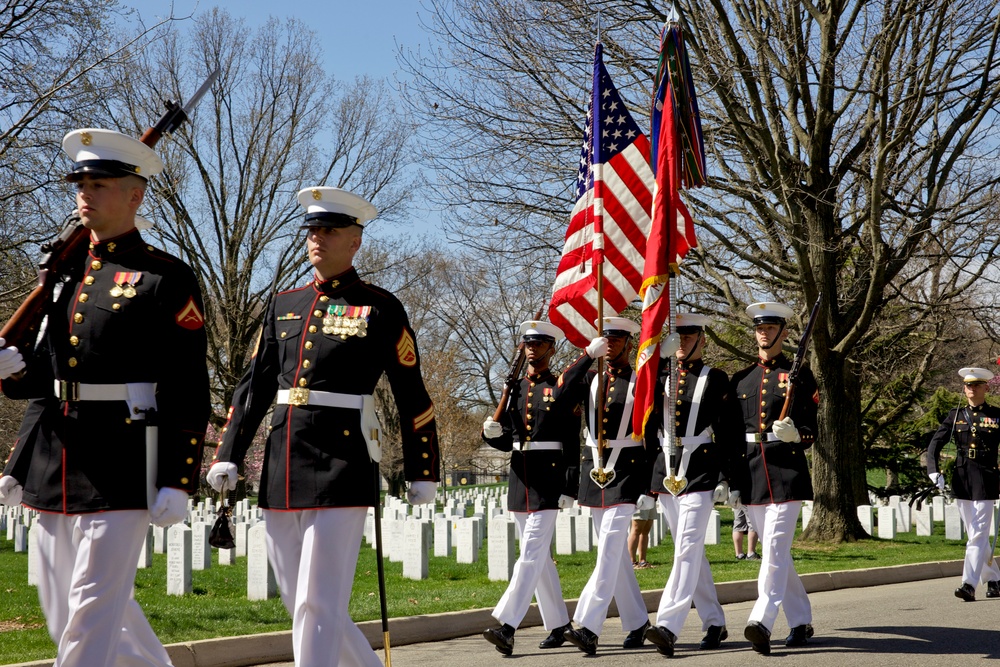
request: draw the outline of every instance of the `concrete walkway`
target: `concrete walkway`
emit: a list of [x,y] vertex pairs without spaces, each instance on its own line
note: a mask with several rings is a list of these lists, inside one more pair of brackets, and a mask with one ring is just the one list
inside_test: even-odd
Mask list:
[[[908,652],[919,642],[943,640],[944,630],[937,634],[935,628],[967,629],[981,627],[992,631],[992,644],[979,637],[990,650],[969,650],[967,658],[1000,657],[996,649],[1000,646],[1000,600],[992,601],[988,616],[982,604],[962,604],[951,592],[960,582],[963,561],[939,562],[803,575],[802,580],[813,601],[818,649],[786,650],[780,641],[787,632],[782,615],[774,629],[775,656],[808,656],[811,665],[841,665],[848,658],[856,665],[906,664],[914,667],[921,662],[892,663],[879,660],[864,662],[865,655],[882,656],[873,639],[885,628],[910,627],[915,606],[924,610],[926,636],[907,639]],[[389,619],[392,661],[399,666],[422,665],[437,667],[473,664],[485,667],[505,659],[479,636],[483,629],[495,623],[488,609]],[[167,647],[175,667],[239,667],[258,665],[292,667],[291,632],[285,632],[174,644]],[[695,650],[702,634],[696,612],[691,614],[679,641],[678,657],[683,654],[688,666],[719,664],[719,660],[759,658],[750,652],[741,631],[756,595],[756,580],[717,584],[720,601],[725,605],[732,636],[722,652],[701,653]],[[549,651],[538,651],[537,644],[546,634],[533,607],[519,629],[514,657],[520,667],[539,665],[556,667],[585,657],[572,647]],[[649,647],[640,651],[623,651],[620,646],[624,634],[616,618],[608,618],[597,657],[606,665],[656,664],[665,659]],[[905,584],[896,595],[906,607],[884,608],[883,594],[857,588]],[[382,632],[379,620],[358,624],[382,657]],[[648,611],[656,612],[661,590],[643,592]],[[50,667],[53,661],[36,661],[16,667]],[[814,662],[818,654],[834,657],[837,662]],[[966,613],[969,618],[953,614],[956,609]],[[940,665],[941,652],[932,655]],[[894,637],[907,632],[892,630]],[[569,602],[571,616],[576,601]],[[785,661],[784,666],[801,663]],[[864,648],[870,640],[873,648]]]

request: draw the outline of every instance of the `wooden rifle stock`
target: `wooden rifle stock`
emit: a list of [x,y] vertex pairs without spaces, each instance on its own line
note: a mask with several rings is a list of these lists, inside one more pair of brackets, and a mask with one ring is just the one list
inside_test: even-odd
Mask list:
[[[0,338],[4,338],[7,346],[15,346],[25,355],[34,347],[47,305],[51,302],[55,284],[73,256],[83,252],[84,247],[89,243],[90,234],[77,216],[73,214],[55,240],[42,246],[43,255],[39,260],[38,283],[0,331]],[[182,108],[176,101],[165,101],[167,110],[154,126],[147,129],[139,140],[152,149],[163,135],[173,131],[188,119],[188,113],[207,91],[218,74],[217,70],[204,82],[186,106]]]
[[799,372],[804,361],[815,323],[819,312],[819,308],[822,298],[822,293],[820,293],[813,307],[808,321],[799,344],[794,361],[788,375],[788,386],[784,403],[778,420],[786,419],[792,407]]

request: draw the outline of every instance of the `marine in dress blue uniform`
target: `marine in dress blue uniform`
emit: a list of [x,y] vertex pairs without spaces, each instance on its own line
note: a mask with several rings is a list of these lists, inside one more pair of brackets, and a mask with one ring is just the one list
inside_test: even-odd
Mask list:
[[[676,350],[677,398],[669,395],[670,367],[662,358],[657,390],[661,399],[654,415],[660,426],[656,441],[650,444],[658,450],[651,486],[674,539],[674,561],[658,607],[655,625],[647,630],[646,636],[663,655],[672,656],[676,639],[694,602],[706,633],[701,649],[715,649],[728,636],[723,609],[719,602],[705,550],[705,537],[715,502],[738,502],[738,492],[734,491],[731,500],[728,479],[731,461],[740,455],[742,436],[732,428],[740,422],[738,406],[731,398],[727,373],[706,365],[702,356],[706,342],[704,330],[710,321],[708,317],[694,313],[678,313],[675,333],[664,343],[661,355]],[[667,429],[674,429],[676,440],[672,451],[664,435]]]
[[572,506],[578,490],[580,454],[580,403],[583,393],[583,377],[593,361],[588,355],[581,355],[558,377],[548,368],[556,343],[565,336],[558,327],[543,321],[528,321],[519,325],[528,366],[527,373],[511,390],[507,407],[499,422],[487,418],[483,428],[483,440],[493,448],[511,453],[507,505],[518,526],[521,548],[510,582],[492,615],[501,626],[485,629],[484,637],[506,656],[513,653],[515,629],[520,625],[534,595],[537,599],[544,626],[551,634],[538,645],[542,649],[555,648],[565,643],[564,632],[571,627],[556,568],[551,558],[550,550],[558,509]]
[[963,521],[966,526],[968,534],[961,586],[955,592],[956,597],[968,602],[975,601],[975,589],[980,581],[987,585],[987,598],[1000,598],[1000,569],[991,549],[989,537],[995,502],[1000,496],[1000,476],[997,451],[1000,446],[1000,409],[986,403],[987,382],[993,378],[993,373],[983,368],[968,367],[960,369],[967,406],[950,411],[931,439],[927,453],[927,469],[932,482],[943,490],[945,486],[944,476],[939,470],[940,453],[948,442],[955,440],[957,453],[951,486]]
[[[602,389],[596,371],[588,372],[584,414],[587,424],[580,481],[579,504],[590,507],[598,539],[597,558],[594,571],[582,591],[573,619],[580,627],[565,634],[567,640],[589,655],[595,653],[611,600],[615,599],[623,629],[628,632],[623,648],[638,648],[643,645],[648,616],[628,553],[627,540],[632,516],[637,509],[651,509],[655,502],[649,494],[653,457],[641,441],[633,440],[631,423],[636,377],[630,363],[631,346],[630,336],[639,331],[639,325],[626,318],[607,317],[597,327],[604,332],[604,339],[596,339],[588,347],[588,354],[599,356],[606,352],[608,361]],[[598,402],[604,407],[602,421],[598,424],[594,409]],[[596,345],[599,340],[607,340],[607,350],[602,350]],[[598,438],[605,440],[602,453],[598,454]]]
[[786,305],[773,302],[759,302],[745,309],[754,322],[758,356],[757,362],[732,377],[731,392],[742,408],[746,457],[733,467],[731,476],[759,534],[764,553],[758,579],[759,596],[751,612],[744,634],[758,653],[770,654],[770,636],[778,611],[782,607],[791,630],[785,641],[786,646],[803,646],[813,634],[811,607],[807,594],[795,570],[790,550],[802,501],[813,499],[812,484],[805,452],[815,441],[817,408],[815,398],[818,394],[815,379],[807,366],[800,370],[791,415],[779,421],[788,388],[788,375],[793,363],[780,349],[788,335],[787,320],[793,313]]
[[[188,496],[197,486],[210,404],[202,298],[194,273],[182,261],[146,243],[137,227],[136,212],[143,199],[147,179],[162,170],[162,162],[151,149],[131,137],[97,128],[67,133],[62,146],[75,163],[66,180],[76,184],[78,215],[91,234],[90,246],[69,261],[47,313],[47,322],[21,376],[4,378],[1,389],[10,398],[31,400],[18,442],[0,480],[0,493],[8,503],[13,495],[41,513],[38,521],[40,566],[39,596],[51,636],[58,646],[57,665],[91,667],[116,664],[169,665],[169,658],[131,595],[139,552],[150,521],[164,526],[184,519]],[[155,457],[155,478],[147,476],[147,458]]]
[[268,309],[253,362],[234,393],[230,416],[207,481],[217,490],[235,488],[237,465],[244,460],[258,426],[276,400],[269,425],[259,499],[266,521],[266,542],[284,603],[293,619],[293,648],[296,664],[377,665],[381,663],[347,611],[367,508],[378,505],[377,472],[379,429],[372,394],[381,375],[386,374],[398,409],[409,502],[433,503],[439,474],[439,456],[434,409],[421,377],[418,348],[403,305],[390,292],[360,280],[352,259],[361,245],[363,224],[377,215],[375,207],[358,195],[338,188],[318,187],[301,190],[297,200],[306,209],[307,249],[316,274],[308,285],[277,294]]

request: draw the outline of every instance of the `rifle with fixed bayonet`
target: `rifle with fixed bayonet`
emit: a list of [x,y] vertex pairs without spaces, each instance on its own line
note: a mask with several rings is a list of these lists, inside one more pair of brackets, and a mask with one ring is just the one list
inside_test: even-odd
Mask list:
[[[493,421],[500,421],[501,417],[506,410],[509,400],[511,390],[520,380],[526,361],[525,344],[522,339],[518,345],[508,373],[505,380],[500,400],[493,417]],[[540,319],[544,308],[544,305],[535,313],[534,320]]]
[[[89,242],[90,234],[76,214],[69,216],[60,234],[52,241],[41,246],[42,253],[38,263],[38,282],[15,313],[0,330],[0,335],[9,347],[16,347],[26,356],[35,345],[47,306],[51,302],[55,286],[73,258],[80,255]],[[167,110],[154,126],[147,129],[139,140],[152,149],[164,134],[171,133],[187,120],[194,108],[209,89],[219,74],[217,70],[205,80],[185,106],[170,100],[165,102]]]
[[786,419],[791,410],[795,392],[798,382],[798,377],[805,359],[814,326],[817,319],[822,298],[822,293],[820,293],[813,307],[808,321],[798,346],[793,363],[788,375],[786,397],[778,420]]

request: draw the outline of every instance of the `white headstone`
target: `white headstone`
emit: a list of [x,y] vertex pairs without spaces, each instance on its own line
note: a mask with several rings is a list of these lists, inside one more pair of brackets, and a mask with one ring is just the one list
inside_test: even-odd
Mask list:
[[206,570],[211,568],[211,548],[208,542],[211,528],[210,524],[201,522],[197,522],[192,525],[192,570]]
[[27,539],[28,545],[27,549],[28,557],[28,562],[27,581],[29,586],[37,586],[39,582],[40,570],[40,555],[38,551],[38,529],[29,529]]
[[934,521],[945,521],[945,500],[943,496],[937,495],[931,499],[932,511],[932,517]]
[[488,541],[488,578],[492,581],[509,581],[512,575],[516,557],[516,524],[503,517],[497,517],[491,520]]
[[146,534],[142,542],[138,559],[137,567],[141,569],[151,568],[152,564],[153,540],[153,530],[154,526],[151,523],[147,528]]
[[411,519],[403,522],[403,543],[402,547],[403,577],[415,580],[428,579],[428,552],[429,546],[424,521]]
[[248,522],[242,522],[234,525],[236,557],[247,557],[247,536],[250,525]]
[[874,508],[870,505],[861,505],[857,507],[857,515],[861,525],[870,536],[874,536]]
[[221,566],[227,566],[234,565],[236,560],[236,548],[227,549],[221,548],[217,549],[218,553],[218,564]]
[[153,525],[153,553],[164,554],[167,552],[167,531],[166,527],[158,526]]
[[896,513],[895,508],[888,506],[878,508],[878,537],[881,539],[894,539],[896,536]]
[[721,527],[721,518],[720,514],[716,509],[711,510],[706,532],[705,544],[716,545],[720,543]]
[[375,508],[368,508],[366,514],[364,530],[364,538],[366,543],[370,545],[374,544],[375,539],[374,535],[375,523],[375,518],[374,516]]
[[28,528],[19,520],[14,528],[14,553],[24,553],[28,551],[27,538]]
[[404,535],[405,525],[408,521],[402,518],[398,519],[393,519],[383,519],[382,524],[384,543],[384,556],[391,562],[399,563],[403,562],[403,556],[405,549]]
[[555,544],[556,554],[561,555],[571,555],[576,552],[575,529],[575,522],[577,518],[565,511],[560,511],[557,517],[555,527]]
[[946,540],[962,540],[965,533],[965,528],[957,505],[955,503],[944,505],[945,533]]
[[808,524],[811,518],[813,510],[813,501],[803,501],[801,511],[802,531],[805,531]]
[[434,556],[443,557],[448,557],[451,555],[452,543],[452,522],[450,518],[444,517],[434,518],[434,537],[433,544]]
[[594,544],[592,540],[592,529],[593,519],[591,515],[587,514],[582,514],[575,517],[575,547],[577,551],[588,552],[594,548]]
[[192,540],[191,529],[183,524],[174,524],[167,529],[167,595],[184,595],[192,592],[192,571],[191,550]]
[[922,503],[919,509],[914,508],[913,513],[913,518],[916,525],[916,532],[917,536],[930,536],[933,532],[933,527],[932,506],[927,503]]
[[904,533],[909,533],[912,529],[912,518],[910,505],[901,501],[892,505],[892,498],[898,498],[894,495],[890,500],[890,506],[894,508],[897,516],[897,524],[899,532]]
[[471,518],[458,519],[455,525],[456,559],[456,563],[474,563],[478,561],[479,543],[476,532],[476,520]]
[[277,593],[276,579],[267,554],[266,543],[266,525],[262,522],[249,529],[247,536],[247,596],[249,600],[263,600],[273,598]]

